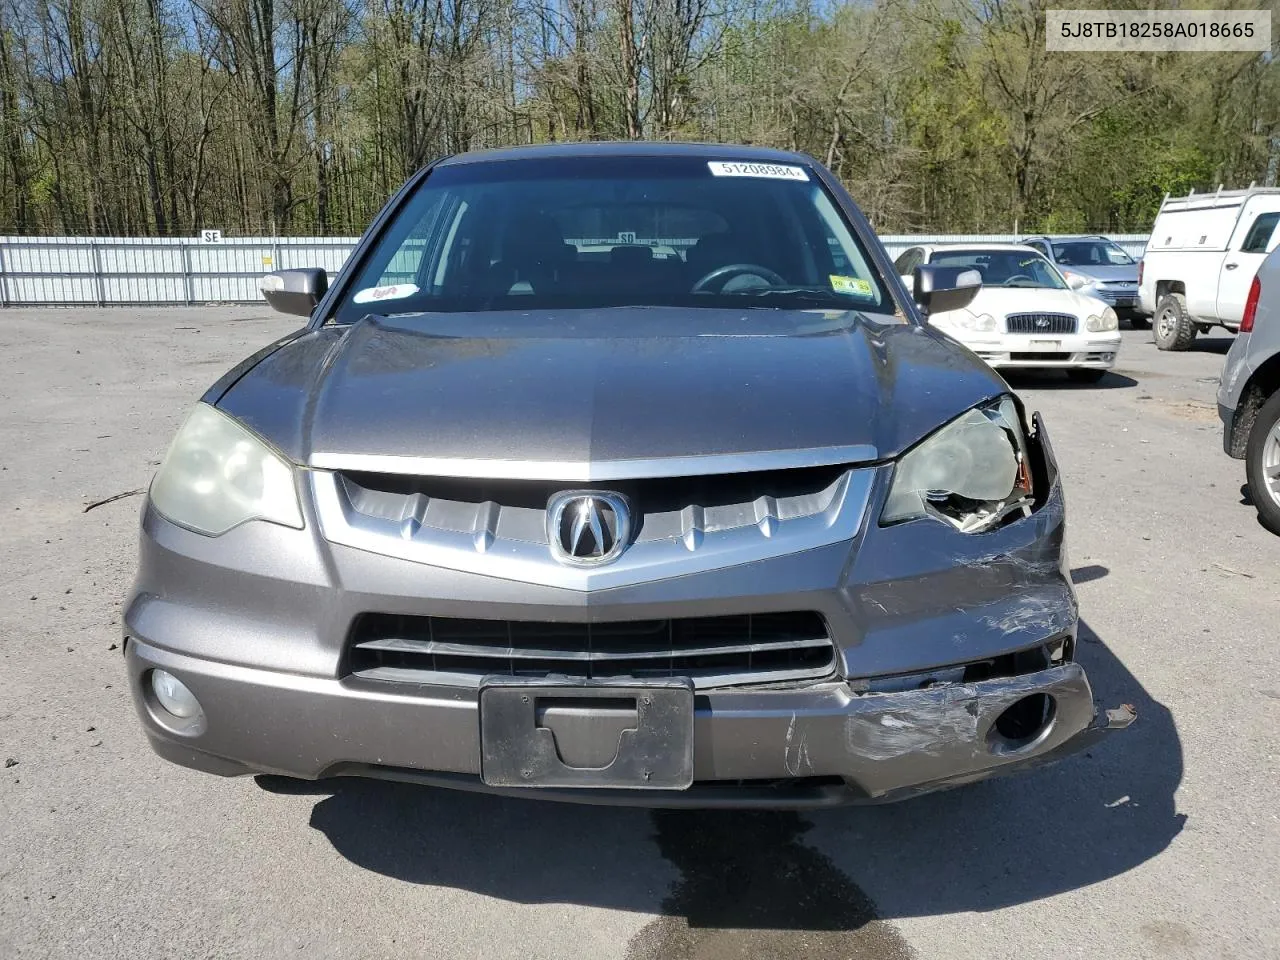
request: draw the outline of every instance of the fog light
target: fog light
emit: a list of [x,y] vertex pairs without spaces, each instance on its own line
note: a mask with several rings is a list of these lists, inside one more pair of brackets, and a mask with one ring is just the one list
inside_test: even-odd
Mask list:
[[200,705],[190,689],[174,676],[166,671],[159,669],[151,670],[150,679],[152,690],[159,704],[168,712],[178,718],[185,719],[195,716],[200,712]]

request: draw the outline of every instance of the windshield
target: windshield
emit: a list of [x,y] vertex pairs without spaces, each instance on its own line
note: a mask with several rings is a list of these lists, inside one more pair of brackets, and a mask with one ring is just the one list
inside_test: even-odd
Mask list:
[[1007,250],[950,250],[946,251],[935,251],[931,259],[932,264],[972,267],[981,273],[984,287],[1025,287],[1059,289],[1067,289],[1067,284],[1049,262],[1040,255],[1029,251]]
[[1104,240],[1082,240],[1053,243],[1053,252],[1056,262],[1064,266],[1088,267],[1093,266],[1120,266],[1136,263],[1124,250],[1112,242]]
[[818,308],[894,313],[894,304],[865,250],[829,195],[808,169],[794,165],[720,162],[692,157],[596,157],[476,162],[438,167],[423,181],[376,242],[335,313],[340,322],[353,322],[371,312],[383,314],[636,306]]

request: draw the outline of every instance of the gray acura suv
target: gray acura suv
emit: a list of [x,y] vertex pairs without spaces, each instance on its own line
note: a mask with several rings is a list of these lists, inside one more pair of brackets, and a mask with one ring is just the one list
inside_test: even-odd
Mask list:
[[302,778],[369,776],[543,797],[656,806],[805,805],[892,799],[1052,760],[1131,720],[1113,711],[1100,721],[1075,650],[1077,607],[1065,557],[1063,493],[1045,427],[976,356],[923,322],[922,309],[956,309],[974,296],[980,277],[959,267],[919,267],[909,294],[856,205],[828,172],[806,156],[753,148],[629,143],[520,148],[446,158],[413,176],[378,216],[331,286],[321,270],[281,271],[262,280],[267,300],[310,321],[225,374],[193,408],[154,478],[143,512],[139,571],[124,623],[129,677],[143,727],[157,753],[179,764],[222,775],[267,772]]

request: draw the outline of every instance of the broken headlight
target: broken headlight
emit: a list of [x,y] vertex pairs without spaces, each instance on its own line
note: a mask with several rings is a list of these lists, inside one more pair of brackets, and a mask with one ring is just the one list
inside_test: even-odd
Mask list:
[[1012,398],[1007,396],[972,409],[943,427],[898,460],[881,522],[890,523],[929,516],[948,522],[962,532],[971,533],[989,529],[1016,512],[1029,513],[1032,505],[1032,482],[1026,440],[1017,406]]

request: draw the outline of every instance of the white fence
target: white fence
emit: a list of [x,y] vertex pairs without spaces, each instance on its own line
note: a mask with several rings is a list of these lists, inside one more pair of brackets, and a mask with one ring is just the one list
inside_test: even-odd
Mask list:
[[[33,237],[0,237],[0,306],[39,305],[147,305],[262,302],[257,283],[262,274],[283,268],[322,267],[335,274],[356,244],[356,238],[222,238],[214,242],[201,239]],[[1008,234],[970,235],[896,235],[880,237],[892,257],[916,243],[995,241],[1014,242],[1021,238]],[[1145,248],[1147,235],[1114,235],[1110,237],[1137,258]]]
[[275,238],[223,239],[219,242],[206,242],[199,239],[0,237],[0,305],[155,304],[203,304],[213,302],[262,302],[257,280],[266,272],[297,267],[323,267],[332,273],[339,269],[356,243],[354,238]]

